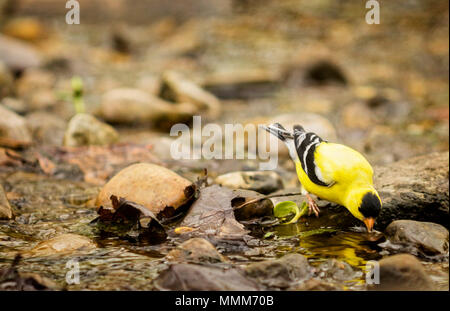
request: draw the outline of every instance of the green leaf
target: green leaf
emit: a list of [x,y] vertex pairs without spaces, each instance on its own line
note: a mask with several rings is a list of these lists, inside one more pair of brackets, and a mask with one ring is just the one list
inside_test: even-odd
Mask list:
[[307,213],[308,209],[308,205],[304,201],[302,204],[300,209],[295,202],[289,201],[282,201],[284,202],[279,202],[274,208],[274,216],[278,218],[286,218],[291,215],[295,215],[294,216],[291,220],[284,224],[291,224],[297,222],[299,218]]
[[275,232],[271,231],[269,232],[267,232],[264,236],[264,237],[262,238],[267,239],[274,236]]

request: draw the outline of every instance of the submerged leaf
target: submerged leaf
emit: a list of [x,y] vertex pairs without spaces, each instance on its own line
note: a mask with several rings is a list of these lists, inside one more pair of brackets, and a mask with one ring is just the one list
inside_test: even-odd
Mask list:
[[273,215],[273,204],[271,200],[265,198],[260,194],[256,192],[249,190],[233,190],[236,196],[231,200],[231,204],[234,210],[235,217],[239,221],[245,221],[264,217]]
[[41,276],[35,273],[23,273],[18,271],[17,267],[19,263],[22,258],[20,255],[17,255],[9,268],[0,269],[0,290],[3,291],[7,290],[18,291],[42,291],[53,290],[58,289],[56,284],[48,278]]
[[[155,215],[149,210],[143,206],[127,200],[123,198],[118,199],[116,196],[112,195],[110,198],[112,203],[112,208],[105,207],[101,206],[98,210],[99,217],[94,221],[100,221],[102,226],[101,227],[112,229],[124,229],[130,231],[137,226],[138,228],[140,238],[144,237],[150,239],[164,240],[167,236],[164,228]],[[124,224],[129,226],[122,226],[113,226],[115,225],[122,225]]]
[[273,213],[274,211],[274,216],[278,218],[286,218],[290,216],[290,215],[294,215],[294,217],[289,221],[284,224],[291,224],[297,222],[299,218],[307,213],[308,209],[307,203],[303,202],[300,208],[299,208],[295,202],[291,201],[282,201],[284,202],[279,202],[274,208]]
[[267,232],[263,237],[265,239],[267,239],[273,237],[275,234],[275,232],[271,231]]
[[236,220],[231,202],[235,196],[232,190],[215,185],[200,189],[199,197],[192,205],[186,216],[180,224],[180,227],[190,227],[198,230],[191,232],[195,236],[202,236],[209,235],[224,239],[231,239],[236,238],[240,239],[249,232]]
[[174,231],[176,234],[180,234],[187,233],[198,230],[197,228],[185,227],[178,227],[174,229]]

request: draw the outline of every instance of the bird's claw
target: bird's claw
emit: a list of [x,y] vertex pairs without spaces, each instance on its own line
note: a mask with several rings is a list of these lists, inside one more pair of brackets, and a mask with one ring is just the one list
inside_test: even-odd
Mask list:
[[309,210],[308,215],[312,215],[310,214],[313,213],[317,216],[315,217],[319,217],[320,210],[313,198],[311,198],[309,194],[305,195],[307,196]]

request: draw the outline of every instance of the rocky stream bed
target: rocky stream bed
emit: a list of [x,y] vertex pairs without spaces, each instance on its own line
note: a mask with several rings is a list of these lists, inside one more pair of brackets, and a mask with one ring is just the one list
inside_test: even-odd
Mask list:
[[[154,10],[150,18],[128,16],[120,1],[99,16],[93,3],[85,23],[72,27],[59,18],[59,7],[49,0],[39,8],[38,1],[0,1],[0,290],[415,290],[449,290],[449,212],[448,1],[432,0],[405,4],[385,3],[383,22],[375,28],[365,24],[360,4],[329,1],[264,1],[264,7],[250,1],[217,1],[221,4]],[[194,116],[202,116],[202,126],[213,122],[220,130],[227,124],[257,125],[278,122],[289,128],[298,123],[328,140],[346,144],[363,153],[374,167],[374,183],[384,206],[371,234],[344,208],[319,199],[320,217],[304,215],[296,222],[287,224],[273,216],[273,206],[287,199],[301,205],[305,200],[285,146],[279,145],[277,167],[269,171],[260,170],[261,159],[245,155],[245,159],[174,159],[170,149],[177,138],[169,135],[171,127],[178,122],[192,126]],[[379,263],[381,284],[366,284],[367,262]],[[67,282],[75,263],[79,267],[79,282]],[[230,146],[221,139],[216,141],[225,149]],[[107,21],[112,16],[116,18],[113,28]],[[244,144],[248,148],[251,140],[246,136]],[[155,8],[155,1],[148,1],[149,8]]]

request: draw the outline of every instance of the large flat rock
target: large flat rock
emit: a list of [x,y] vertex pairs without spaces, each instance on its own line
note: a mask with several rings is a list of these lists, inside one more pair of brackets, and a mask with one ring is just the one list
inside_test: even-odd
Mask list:
[[374,178],[375,186],[379,193],[382,199],[383,207],[380,215],[377,219],[377,225],[378,229],[383,229],[394,220],[403,219],[432,222],[440,224],[448,228],[449,204],[449,152],[441,152],[402,160],[387,166],[379,167],[374,167],[375,174]]

